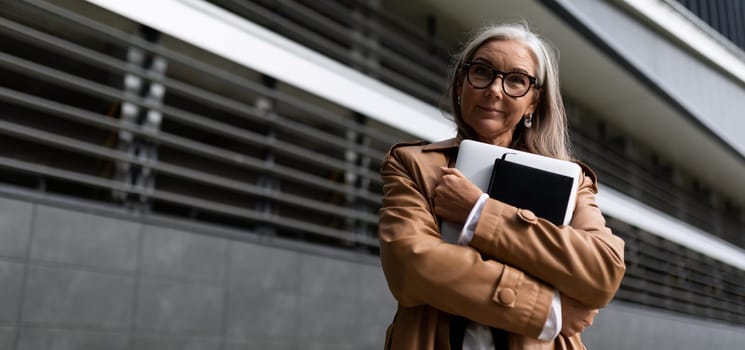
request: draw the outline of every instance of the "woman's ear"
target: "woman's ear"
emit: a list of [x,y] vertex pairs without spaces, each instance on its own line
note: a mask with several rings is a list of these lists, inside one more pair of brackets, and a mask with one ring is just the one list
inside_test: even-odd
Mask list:
[[454,83],[452,93],[456,101],[460,101],[460,100],[462,93],[462,88],[463,86],[462,81],[458,80],[457,79]]
[[533,98],[531,103],[528,107],[528,113],[530,114],[535,113],[536,109],[540,102],[541,92],[541,91],[537,89],[533,89],[534,93]]
[[454,86],[455,84],[456,91],[460,91],[462,89],[464,82],[465,78],[465,74],[462,66],[459,66],[456,71],[455,73]]

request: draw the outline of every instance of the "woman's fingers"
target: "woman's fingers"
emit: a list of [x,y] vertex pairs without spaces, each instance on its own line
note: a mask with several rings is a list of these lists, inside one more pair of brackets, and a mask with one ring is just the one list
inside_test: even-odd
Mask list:
[[562,310],[562,328],[561,333],[567,336],[571,336],[577,333],[582,333],[585,329],[593,324],[595,316],[599,313],[599,309],[592,309],[588,308],[579,302],[562,294],[561,296]]
[[433,197],[435,208],[435,213],[447,221],[460,223],[464,222],[477,199],[481,194],[481,190],[473,184],[464,176],[458,170],[453,168],[441,167],[442,174],[435,188]]

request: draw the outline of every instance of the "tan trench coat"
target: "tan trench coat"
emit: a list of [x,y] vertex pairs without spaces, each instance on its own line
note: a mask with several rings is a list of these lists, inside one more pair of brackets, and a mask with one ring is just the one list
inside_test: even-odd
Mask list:
[[440,236],[438,219],[433,211],[433,192],[441,172],[438,167],[451,165],[458,146],[456,139],[427,145],[422,142],[396,145],[390,150],[383,163],[384,198],[380,214],[379,236],[381,245],[381,261],[390,290],[399,304],[396,315],[386,334],[386,349],[449,349],[449,314],[456,314],[480,323],[509,331],[510,349],[583,349],[579,335],[569,338],[560,335],[554,342],[543,342],[536,339],[546,321],[555,288],[564,294],[595,308],[602,308],[613,298],[625,271],[623,254],[624,242],[612,234],[595,202],[596,178],[592,171],[583,166],[585,174],[579,186],[576,207],[571,225],[558,226],[537,217],[530,211],[516,208],[493,199],[487,201],[470,245],[466,247],[444,243]]

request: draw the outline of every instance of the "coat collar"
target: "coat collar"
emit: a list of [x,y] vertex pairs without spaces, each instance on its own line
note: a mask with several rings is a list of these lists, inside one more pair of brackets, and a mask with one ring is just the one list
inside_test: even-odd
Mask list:
[[456,137],[451,139],[445,140],[433,143],[423,146],[422,150],[426,152],[429,151],[440,151],[459,147],[460,142]]

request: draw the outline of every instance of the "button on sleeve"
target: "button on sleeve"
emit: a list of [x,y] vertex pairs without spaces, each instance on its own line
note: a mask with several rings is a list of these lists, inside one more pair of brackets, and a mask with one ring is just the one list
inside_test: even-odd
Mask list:
[[517,213],[520,218],[524,221],[529,223],[534,224],[536,223],[538,219],[536,215],[531,211],[527,209],[519,209]]
[[498,299],[502,304],[506,306],[510,306],[514,305],[516,297],[516,293],[514,289],[508,288],[504,288],[506,289],[501,289],[498,293]]

